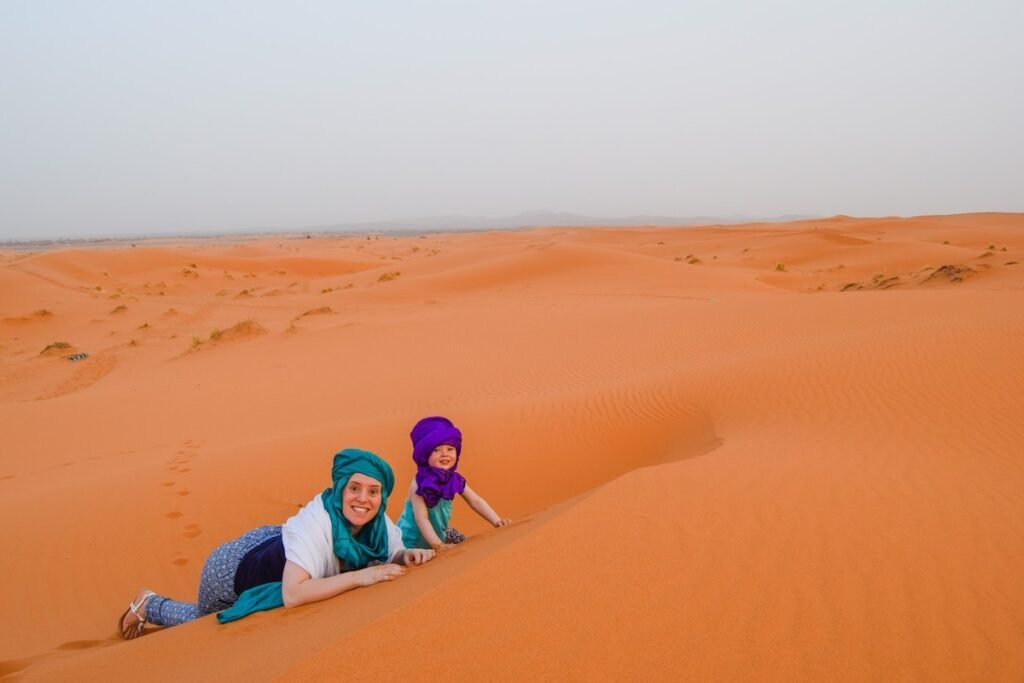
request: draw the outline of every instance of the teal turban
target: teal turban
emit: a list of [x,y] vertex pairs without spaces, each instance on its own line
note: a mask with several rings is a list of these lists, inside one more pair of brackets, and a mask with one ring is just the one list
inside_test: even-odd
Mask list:
[[[346,571],[365,568],[371,561],[386,562],[388,555],[388,532],[384,514],[388,498],[394,487],[394,476],[390,465],[378,456],[368,451],[350,448],[341,451],[335,455],[332,471],[333,485],[322,493],[322,500],[332,523],[334,553],[342,562]],[[342,513],[342,493],[351,476],[358,473],[375,479],[382,484],[380,509],[374,518],[362,527],[358,534],[351,535],[351,524]]]

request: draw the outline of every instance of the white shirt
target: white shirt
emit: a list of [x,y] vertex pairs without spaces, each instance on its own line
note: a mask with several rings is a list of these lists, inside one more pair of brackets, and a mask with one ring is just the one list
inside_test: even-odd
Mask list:
[[[286,559],[299,566],[309,574],[311,578],[323,578],[341,573],[341,562],[334,552],[332,526],[331,521],[322,501],[321,494],[317,494],[307,505],[300,509],[298,513],[287,520],[281,528]],[[389,543],[387,562],[392,562],[405,548],[400,530],[382,509],[377,513],[383,515],[386,523]]]

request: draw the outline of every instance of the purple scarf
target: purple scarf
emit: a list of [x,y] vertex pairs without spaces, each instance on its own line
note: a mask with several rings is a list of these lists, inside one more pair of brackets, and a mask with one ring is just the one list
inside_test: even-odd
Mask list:
[[[456,471],[461,453],[462,435],[459,429],[447,418],[437,416],[424,418],[415,425],[410,435],[413,445],[413,459],[417,466],[416,482],[418,487],[416,493],[422,497],[429,508],[436,506],[440,499],[452,500],[455,496],[462,493],[466,486],[466,479]],[[443,444],[452,445],[456,450],[456,464],[449,471],[429,466],[428,460],[434,449]]]

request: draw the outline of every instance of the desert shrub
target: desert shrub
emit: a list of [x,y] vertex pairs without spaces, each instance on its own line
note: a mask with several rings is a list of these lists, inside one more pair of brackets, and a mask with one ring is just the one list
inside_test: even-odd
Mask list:
[[69,343],[61,341],[57,341],[59,342],[54,342],[46,346],[40,353],[45,354],[50,351],[67,349],[72,347]]

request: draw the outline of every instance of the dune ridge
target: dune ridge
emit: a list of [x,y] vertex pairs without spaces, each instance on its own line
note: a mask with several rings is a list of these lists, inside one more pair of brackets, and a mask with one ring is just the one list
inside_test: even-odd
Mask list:
[[[684,680],[1019,680],[1024,674],[1024,589],[1015,576],[1024,556],[1024,398],[1022,214],[974,214],[677,228],[541,229],[517,232],[366,238],[349,237],[45,252],[0,262],[0,405],[6,445],[0,461],[4,544],[0,675],[13,679],[184,678],[330,679],[360,651],[391,653],[360,660],[360,673],[385,679],[668,678]],[[346,445],[370,448],[392,461],[398,483],[388,511],[397,516],[413,471],[406,432],[426,414],[450,415],[466,434],[462,473],[514,526],[494,531],[458,502],[453,523],[470,537],[465,544],[401,579],[294,610],[275,610],[222,628],[211,617],[124,643],[113,633],[115,620],[139,586],[187,599],[210,549],[255,525],[281,522],[326,485],[331,454]],[[438,639],[423,637],[424,625],[441,622],[456,655],[437,666]],[[78,363],[39,351],[59,340],[91,355]]]

